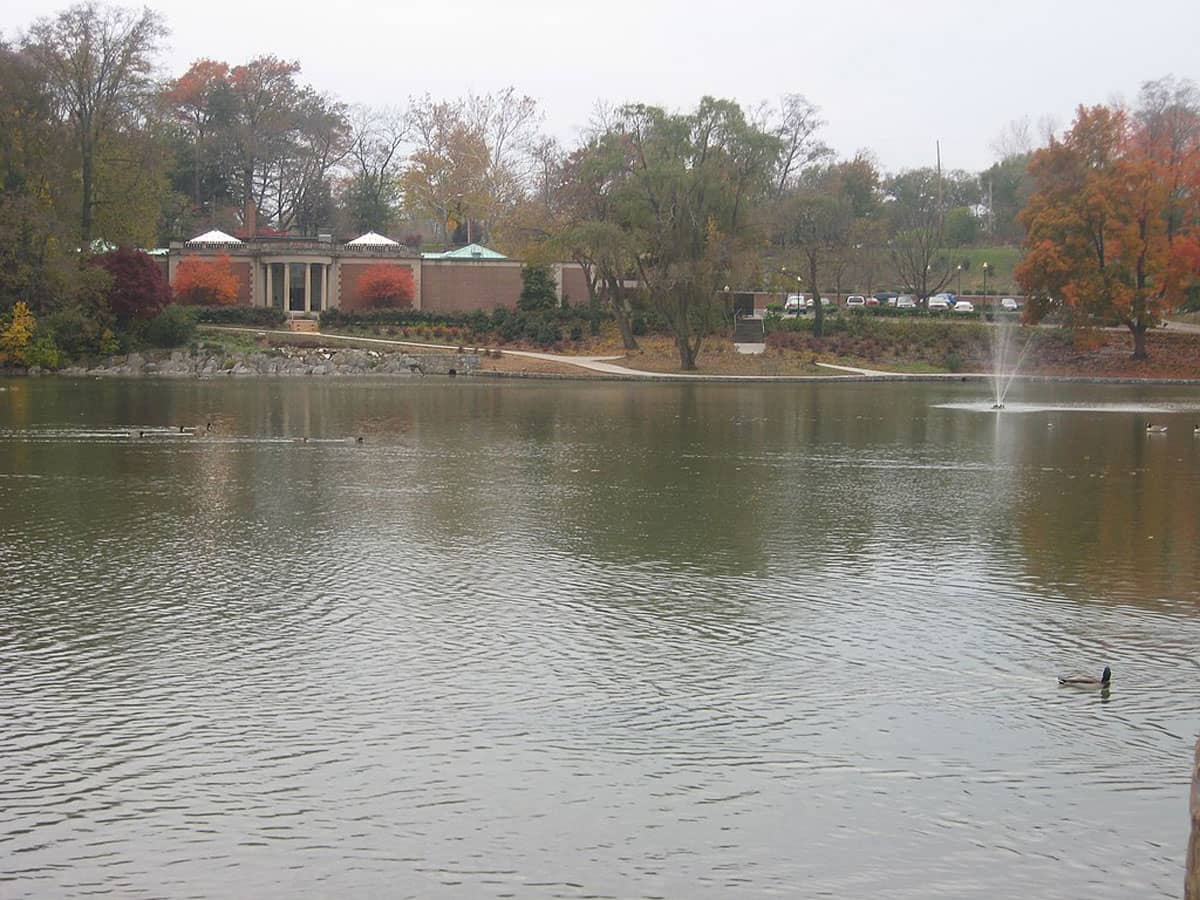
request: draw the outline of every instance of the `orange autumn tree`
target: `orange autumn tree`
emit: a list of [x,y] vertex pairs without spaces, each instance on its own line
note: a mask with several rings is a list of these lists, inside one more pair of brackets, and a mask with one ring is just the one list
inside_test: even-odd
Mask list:
[[1053,297],[1071,322],[1116,321],[1128,327],[1133,339],[1133,358],[1147,359],[1145,334],[1179,299],[1198,273],[1188,260],[1190,243],[1185,229],[1169,234],[1168,223],[1171,204],[1170,174],[1143,136],[1141,127],[1122,110],[1100,106],[1079,109],[1070,131],[1034,154],[1028,168],[1036,189],[1019,216],[1027,231],[1027,255],[1014,274],[1031,299],[1026,314],[1035,321],[1049,311]]
[[399,307],[407,307],[411,305],[414,295],[414,282],[412,273],[409,267],[385,263],[379,263],[367,267],[360,277],[358,284],[360,296],[368,303],[376,308]]
[[221,254],[214,258],[188,257],[179,263],[174,284],[175,295],[184,304],[222,306],[235,304],[238,298],[239,281],[232,268],[228,254]]

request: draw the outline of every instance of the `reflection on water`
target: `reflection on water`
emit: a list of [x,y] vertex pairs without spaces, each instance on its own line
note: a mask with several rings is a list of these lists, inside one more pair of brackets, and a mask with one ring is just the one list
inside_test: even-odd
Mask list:
[[[1190,433],[1192,394],[1161,389],[1018,386],[1011,404],[1040,406],[1041,415],[977,415],[979,385],[664,385],[453,382],[5,382],[0,418],[0,896],[613,896],[1176,897],[1186,837],[1186,783],[1195,724],[1200,444]],[[1114,667],[1109,693],[1059,687],[1058,671]],[[1179,426],[1151,440],[1144,432],[1146,410]],[[211,421],[212,433],[179,433]]]

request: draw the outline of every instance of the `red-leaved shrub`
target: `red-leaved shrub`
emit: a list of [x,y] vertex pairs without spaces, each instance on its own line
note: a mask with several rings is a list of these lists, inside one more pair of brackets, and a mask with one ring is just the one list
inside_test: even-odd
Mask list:
[[160,264],[144,252],[128,248],[120,248],[92,258],[89,263],[108,272],[112,282],[107,295],[108,306],[119,322],[126,323],[133,319],[152,319],[171,301],[171,290]]
[[188,257],[181,261],[176,271],[174,289],[176,296],[181,303],[197,305],[217,306],[234,305],[238,300],[239,281],[232,268],[230,257],[225,253],[212,258]]
[[379,263],[370,266],[360,275],[358,286],[360,295],[366,303],[377,308],[401,308],[411,306],[414,295],[414,280],[410,267],[386,263]]

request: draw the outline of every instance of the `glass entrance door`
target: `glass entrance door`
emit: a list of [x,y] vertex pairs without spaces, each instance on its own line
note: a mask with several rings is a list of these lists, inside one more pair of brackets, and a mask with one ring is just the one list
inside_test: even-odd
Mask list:
[[289,263],[289,284],[288,288],[289,310],[293,312],[307,312],[306,298],[307,290],[307,265],[303,263]]

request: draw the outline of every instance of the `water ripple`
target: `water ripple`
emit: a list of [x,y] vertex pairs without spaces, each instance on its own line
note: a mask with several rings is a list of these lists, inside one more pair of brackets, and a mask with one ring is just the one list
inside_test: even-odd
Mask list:
[[[1166,565],[1196,575],[1195,547],[1179,540],[1156,556],[1105,554],[1105,578],[1090,577],[1108,529],[1138,514],[1152,534],[1190,534],[1159,496],[1194,496],[1197,476],[1181,446],[1169,460],[1112,411],[1076,424],[1088,453],[1069,451],[1027,415],[997,423],[964,413],[954,387],[872,387],[884,393],[597,388],[445,386],[442,392],[290,384],[263,395],[241,385],[88,385],[90,404],[47,383],[28,421],[6,406],[0,440],[0,894],[6,896],[290,896],[301,893],[414,896],[703,896],[1078,897],[1175,896],[1182,863],[1180,822],[1194,722],[1196,579],[1162,580]],[[121,437],[150,423],[214,420],[224,432],[214,439]],[[1056,672],[1110,663],[1116,675],[1108,693],[1060,687]],[[1139,471],[1140,487],[1104,487],[1095,472]],[[1130,400],[1128,407],[1178,406],[1167,397]]]

